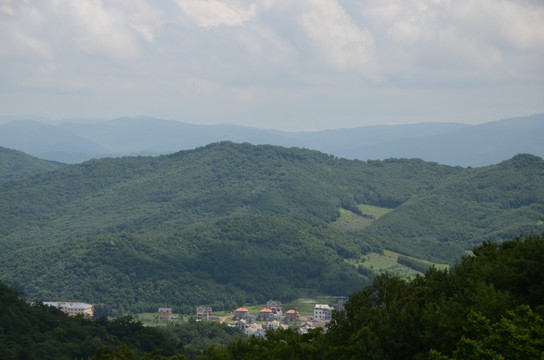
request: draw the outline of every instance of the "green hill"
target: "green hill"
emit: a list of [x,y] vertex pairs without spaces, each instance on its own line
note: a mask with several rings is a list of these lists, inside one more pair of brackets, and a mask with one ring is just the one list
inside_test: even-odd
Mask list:
[[[538,157],[521,155],[495,166],[473,169],[446,166],[417,160],[360,161],[340,159],[311,150],[224,142],[160,157],[132,157],[95,160],[0,185],[0,279],[22,290],[28,298],[45,300],[74,300],[104,303],[106,313],[154,311],[160,306],[171,306],[182,312],[192,312],[196,304],[210,304],[216,309],[230,309],[245,303],[263,302],[271,298],[286,300],[296,297],[299,289],[333,295],[346,295],[372,281],[367,270],[355,265],[368,253],[390,249],[416,258],[452,262],[479,242],[482,234],[491,234],[499,239],[514,233],[542,231],[544,215],[542,193],[544,161]],[[364,226],[339,226],[336,220],[350,212],[369,221]],[[376,207],[393,209],[377,216],[367,213]]]
[[453,261],[452,250],[457,248],[457,254],[475,247],[483,240],[502,240],[514,237],[522,233],[528,234],[542,232],[544,228],[544,161],[540,158],[532,155],[522,154],[496,165],[465,170],[461,173],[447,178],[434,188],[411,198],[368,228],[367,234],[386,246],[395,250],[437,261]]
[[63,166],[59,163],[39,159],[19,151],[8,149],[0,146],[0,184],[9,181],[21,179],[30,176],[54,170]]

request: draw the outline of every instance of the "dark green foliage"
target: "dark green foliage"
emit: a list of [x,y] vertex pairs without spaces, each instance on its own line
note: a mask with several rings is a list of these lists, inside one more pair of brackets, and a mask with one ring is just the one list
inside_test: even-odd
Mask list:
[[[167,304],[182,313],[192,313],[196,304],[209,304],[216,310],[230,310],[246,302],[266,302],[269,298],[290,299],[297,297],[297,288],[313,288],[330,294],[346,294],[369,283],[367,278],[359,274],[356,268],[342,261],[334,250],[325,245],[325,241],[332,241],[355,253],[360,251],[357,237],[330,227],[318,220],[306,220],[277,216],[245,216],[228,218],[215,222],[179,227],[165,227],[159,232],[136,234],[112,234],[89,239],[79,239],[52,246],[45,246],[21,250],[5,257],[17,278],[6,278],[17,284],[23,284],[27,296],[49,299],[87,299],[105,304],[105,310],[121,316],[123,311],[152,312]],[[29,257],[40,261],[27,262]]]
[[[63,359],[88,358],[95,353],[103,354],[95,359],[134,358],[132,357],[119,357],[121,354],[140,357],[144,354],[152,352],[157,348],[161,348],[164,355],[171,356],[184,350],[181,343],[170,338],[162,331],[147,327],[129,317],[110,320],[103,318],[92,320],[81,317],[69,317],[58,309],[38,303],[32,306],[21,299],[15,290],[0,282],[0,358],[5,359]],[[115,353],[117,357],[105,357]],[[109,349],[119,348],[114,351]]]
[[[526,303],[532,299],[526,294],[540,293],[543,288],[540,275],[532,282],[519,286],[523,275],[512,275],[522,269],[526,269],[530,272],[544,268],[544,235],[516,239],[497,246],[486,244],[474,250],[475,257],[466,257],[450,272],[430,268],[425,275],[408,282],[397,277],[385,274],[376,277],[371,285],[352,294],[345,306],[347,312],[335,312],[327,333],[323,334],[316,330],[306,335],[297,335],[292,330],[267,333],[268,341],[253,339],[246,343],[237,341],[225,348],[210,347],[204,353],[204,359],[374,359],[378,360],[401,359],[463,360],[468,359],[511,359],[540,360],[544,355],[544,327],[543,312],[544,298],[540,297],[531,304]],[[503,279],[504,274],[510,274],[509,279]]]
[[57,169],[63,166],[62,164],[54,162],[39,159],[31,156],[19,151],[7,149],[0,146],[0,184],[6,182],[20,179],[37,174],[43,173]]
[[446,177],[438,185],[419,195],[412,197],[386,216],[367,228],[368,235],[382,240],[386,247],[394,248],[399,252],[440,262],[452,262],[467,250],[477,245],[484,239],[498,241],[514,238],[520,234],[541,233],[544,228],[544,161],[536,156],[522,154],[497,165],[473,169],[466,169],[453,176]]
[[183,342],[185,353],[189,353],[194,357],[207,347],[214,346],[225,346],[236,341],[248,338],[242,331],[235,327],[231,327],[217,322],[207,321],[196,321],[192,320],[188,322],[172,324],[168,324],[165,328],[165,330],[171,338]]
[[430,265],[421,261],[419,261],[415,259],[404,256],[400,256],[397,258],[397,262],[419,272],[424,273],[430,266]]
[[351,295],[346,305],[346,314],[336,314],[327,338],[331,345],[324,359],[361,357],[371,351],[373,359],[398,359],[425,358],[430,351],[434,359],[451,356],[457,359],[499,358],[495,354],[501,354],[504,358],[539,359],[544,352],[542,309],[544,304],[542,270],[544,266],[544,235],[521,238],[498,245],[487,243],[474,250],[474,256],[464,258],[451,272],[429,269],[424,276],[409,282],[387,275],[378,276],[370,286]]
[[[431,267],[424,275],[409,281],[385,274],[376,277],[371,285],[352,294],[345,306],[346,312],[335,312],[327,332],[315,328],[302,336],[292,329],[267,332],[266,339],[244,338],[234,339],[238,335],[220,324],[190,322],[182,325],[168,325],[167,333],[151,328],[146,328],[128,316],[110,321],[104,318],[93,321],[80,318],[69,318],[56,309],[40,305],[30,306],[18,297],[15,291],[0,283],[0,350],[3,358],[51,359],[78,358],[107,359],[248,359],[424,359],[441,360],[456,359],[507,359],[540,360],[544,355],[544,307],[542,269],[544,265],[544,235],[523,237],[498,245],[487,242],[474,250],[474,255],[465,257],[450,271],[441,271]],[[220,344],[234,338],[227,346],[215,344],[199,351],[211,338],[220,339]],[[179,339],[186,341],[188,348],[182,348]],[[528,283],[523,277],[532,276]]]
[[[121,315],[127,312],[156,311],[157,307],[172,306],[179,312],[192,313],[195,305],[206,304],[218,310],[234,308],[244,303],[263,302],[270,298],[288,300],[296,297],[298,287],[333,295],[345,295],[369,283],[372,273],[352,265],[366,253],[387,248],[418,258],[452,261],[482,238],[512,238],[511,234],[537,232],[544,225],[544,160],[530,155],[521,155],[495,166],[477,169],[444,166],[419,160],[351,161],[308,150],[223,142],[166,156],[94,160],[0,185],[0,278],[24,292],[25,296],[47,300],[66,299],[104,303],[103,313]],[[358,203],[396,208],[363,230],[345,231],[330,225],[338,216],[341,207],[357,212]]]
[[307,334],[300,335],[291,329],[286,330],[270,331],[266,333],[266,339],[250,338],[248,342],[240,341],[234,342],[223,348],[213,346],[204,351],[200,359],[205,360],[236,359],[239,360],[275,360],[290,359],[303,360],[320,359],[324,350],[323,334],[321,329],[310,330]]

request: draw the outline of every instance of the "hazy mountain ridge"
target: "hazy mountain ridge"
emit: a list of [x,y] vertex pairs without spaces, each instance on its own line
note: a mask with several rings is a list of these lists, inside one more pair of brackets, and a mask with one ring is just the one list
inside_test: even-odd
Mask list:
[[369,126],[350,129],[339,129],[314,132],[286,132],[231,125],[201,125],[143,117],[130,118],[124,117],[113,120],[97,122],[90,120],[81,121],[76,119],[53,124],[46,124],[31,120],[20,120],[0,125],[0,146],[21,150],[37,157],[71,163],[75,163],[94,158],[131,155],[154,155],[171,153],[225,140],[258,144],[266,144],[303,147],[350,159],[375,160],[390,158],[416,158],[456,166],[482,166],[494,164],[520,153],[529,153],[544,157],[544,145],[541,140],[544,136],[544,113],[532,116],[515,118],[474,125],[458,123],[425,123],[409,125]]

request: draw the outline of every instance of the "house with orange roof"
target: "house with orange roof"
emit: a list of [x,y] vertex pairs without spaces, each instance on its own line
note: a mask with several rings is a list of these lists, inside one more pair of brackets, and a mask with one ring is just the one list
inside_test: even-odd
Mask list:
[[288,322],[298,321],[299,315],[298,311],[294,310],[295,309],[291,309],[286,312],[285,320]]
[[247,309],[242,307],[241,307],[235,310],[235,319],[239,320],[240,319],[245,318],[243,317],[249,313]]
[[270,317],[273,313],[271,309],[265,308],[264,308],[260,310],[259,315],[259,320],[264,321],[268,321]]

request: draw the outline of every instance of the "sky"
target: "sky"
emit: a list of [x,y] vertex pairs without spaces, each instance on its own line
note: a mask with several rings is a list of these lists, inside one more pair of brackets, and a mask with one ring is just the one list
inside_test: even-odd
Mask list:
[[125,0],[0,0],[0,115],[34,115],[56,120],[71,118],[92,118],[111,119],[122,116],[148,116],[199,124],[232,124],[289,131],[310,131],[384,124],[401,124],[427,122],[460,122],[473,124],[544,112],[544,0]]

